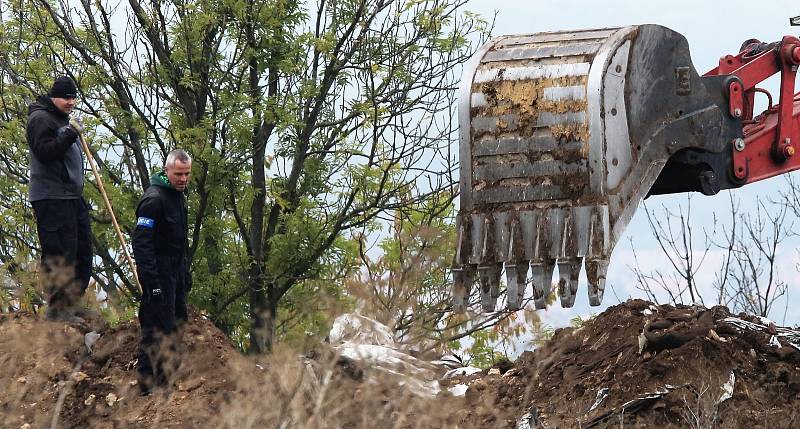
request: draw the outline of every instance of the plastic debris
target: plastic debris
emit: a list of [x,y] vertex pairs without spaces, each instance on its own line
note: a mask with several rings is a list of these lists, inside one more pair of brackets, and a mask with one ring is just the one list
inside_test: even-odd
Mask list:
[[388,347],[396,347],[396,342],[390,329],[386,326],[375,320],[357,314],[349,313],[338,316],[335,320],[328,336],[330,343],[335,345],[347,342],[385,346]]
[[460,357],[453,354],[448,354],[443,356],[437,360],[431,361],[432,364],[441,366],[450,369],[454,369],[464,367],[463,362]]
[[759,323],[753,322],[735,317],[729,317],[720,320],[741,330],[746,330],[771,333],[770,345],[777,347],[781,347],[780,339],[782,338],[791,346],[800,351],[800,330],[787,327],[777,326],[769,319],[762,317],[758,317]]
[[638,354],[642,354],[643,350],[646,348],[647,344],[647,339],[643,331],[638,337]]
[[372,319],[353,314],[345,314],[336,319],[328,337],[335,350],[343,357],[359,363],[364,368],[368,382],[381,380],[392,379],[397,385],[406,386],[417,395],[424,397],[435,397],[441,390],[437,378],[437,373],[440,367],[429,362],[421,360],[399,350],[389,328]]
[[635,399],[629,401],[625,403],[621,407],[622,413],[630,412],[634,412],[642,408],[644,405],[662,397],[668,393],[676,388],[676,386],[670,385],[665,385],[663,389],[659,389],[652,393],[648,393],[641,396]]
[[466,392],[468,390],[468,386],[465,384],[457,384],[447,389],[454,396],[463,396]]
[[468,376],[483,371],[479,368],[471,367],[460,367],[462,368],[457,368],[447,371],[443,377],[445,379],[452,378],[458,376]]
[[777,326],[772,320],[762,316],[756,316],[760,321],[760,322],[766,326],[772,325],[776,325]]
[[722,393],[720,397],[716,402],[715,405],[718,405],[727,400],[731,398],[733,395],[735,383],[735,375],[733,371],[731,371],[728,381],[722,385]]
[[609,394],[609,388],[604,387],[599,390],[598,391],[596,395],[596,399],[592,406],[591,406],[587,412],[587,414],[591,412],[601,405],[601,404]]
[[587,428],[591,428],[609,420],[613,416],[617,414],[627,414],[634,413],[656,400],[674,390],[684,386],[678,386],[667,384],[662,388],[651,393],[647,393],[632,400],[626,402],[620,406],[607,411],[587,421],[582,427]]
[[102,335],[94,331],[92,331],[87,333],[84,336],[84,341],[87,351],[88,354],[92,354],[92,348],[93,346],[101,336]]
[[540,425],[538,409],[534,406],[531,406],[527,412],[517,421],[516,429],[531,429],[538,428]]

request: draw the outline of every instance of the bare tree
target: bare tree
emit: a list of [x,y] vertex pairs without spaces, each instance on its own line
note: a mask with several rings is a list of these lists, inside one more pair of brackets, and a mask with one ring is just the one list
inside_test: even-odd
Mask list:
[[736,231],[733,227],[727,241],[722,243],[722,248],[729,249],[730,261],[724,279],[718,282],[720,294],[725,304],[733,308],[766,317],[771,311],[776,301],[787,293],[787,285],[780,277],[781,268],[776,264],[780,245],[788,236],[794,222],[788,222],[787,215],[788,208],[784,205],[774,204],[767,205],[759,198],[755,214],[747,213],[738,213],[734,209],[732,214],[741,218],[741,227]]
[[[767,317],[773,309],[775,304],[788,293],[787,283],[781,279],[781,272],[785,272],[776,259],[782,250],[781,244],[792,235],[793,221],[789,216],[792,198],[796,198],[796,194],[786,193],[782,202],[766,202],[757,198],[755,212],[743,212],[740,202],[730,193],[730,222],[724,225],[714,213],[710,230],[704,230],[702,241],[693,234],[692,224],[698,220],[692,217],[690,197],[685,214],[682,207],[677,213],[664,208],[663,215],[655,214],[646,208],[650,229],[663,254],[671,264],[672,270],[643,268],[639,260],[635,255],[635,266],[631,268],[637,280],[637,287],[645,292],[648,298],[657,302],[660,295],[665,293],[672,303],[683,303],[683,295],[687,293],[693,302],[705,303],[704,295],[714,291],[713,303],[728,306],[735,311],[742,311]],[[697,275],[701,269],[715,269],[715,279],[711,288],[701,289],[697,283]],[[711,252],[717,252],[721,257],[716,268],[709,267],[708,258]]]
[[[635,266],[631,268],[637,278],[637,287],[646,293],[651,300],[657,301],[657,296],[654,289],[667,293],[671,302],[676,303],[684,303],[684,294],[688,293],[691,303],[703,303],[703,297],[695,280],[697,272],[702,268],[713,245],[711,241],[707,239],[698,247],[696,232],[692,225],[692,213],[691,196],[687,196],[685,212],[683,206],[679,206],[677,213],[662,205],[663,214],[658,215],[645,205],[644,210],[646,214],[651,232],[656,240],[662,253],[667,259],[672,269],[667,271],[660,269],[648,271],[643,270],[635,253]],[[716,214],[714,216],[714,228],[711,235],[715,232],[717,224]],[[704,236],[708,238],[710,234],[704,230]]]

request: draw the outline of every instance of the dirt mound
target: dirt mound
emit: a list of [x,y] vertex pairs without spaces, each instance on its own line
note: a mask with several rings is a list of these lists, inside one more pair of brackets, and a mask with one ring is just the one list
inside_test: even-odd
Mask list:
[[210,321],[194,313],[183,333],[179,367],[172,388],[139,397],[135,371],[139,333],[136,322],[112,328],[95,326],[100,336],[89,355],[83,338],[88,329],[22,315],[0,315],[0,427],[50,427],[54,421],[62,428],[208,428],[271,427],[302,428],[420,428],[655,427],[741,428],[751,426],[778,428],[795,426],[800,414],[800,331],[778,327],[763,319],[732,315],[724,308],[670,307],[637,300],[615,306],[578,328],[559,329],[552,340],[534,352],[526,352],[515,362],[502,362],[486,371],[440,380],[441,393],[421,396],[404,377],[376,376],[370,365],[338,354],[333,347],[322,344],[314,352],[301,355],[290,350],[278,350],[270,356],[257,359],[240,354]]
[[138,325],[131,323],[114,328],[98,328],[101,335],[93,346],[91,355],[87,354],[84,335],[88,330],[84,328],[23,315],[0,315],[0,378],[5,386],[0,391],[0,427],[50,427],[54,421],[61,427],[87,428],[124,427],[138,428],[161,427],[177,428],[218,427],[219,412],[226,402],[226,395],[234,390],[233,380],[241,369],[251,364],[239,354],[220,331],[207,320],[195,315],[188,325],[183,337],[183,353],[174,388],[147,396],[139,396],[135,368],[139,337]]
[[558,330],[551,341],[535,352],[526,352],[509,368],[500,368],[491,375],[472,376],[466,396],[468,407],[461,417],[463,426],[524,428],[549,427],[650,427],[710,427],[731,428],[760,427],[796,427],[800,414],[800,331],[780,328],[763,319],[744,316],[733,317],[724,306],[712,308],[657,306],[645,301],[634,300],[611,308],[580,327]]
[[175,428],[308,427],[362,428],[366,427],[429,428],[452,427],[456,415],[454,410],[462,408],[463,399],[446,395],[433,401],[414,394],[409,386],[368,377],[366,366],[338,355],[332,348],[322,344],[312,353],[301,355],[289,350],[279,350],[268,357],[255,358],[241,355],[211,322],[198,314],[193,314],[182,335],[178,368],[172,387],[147,396],[139,396],[135,370],[139,338],[139,326],[134,322],[113,328],[94,326],[101,335],[88,355],[84,335],[92,328],[53,322],[22,314],[0,314],[0,428],[20,428],[58,427],[63,428]]

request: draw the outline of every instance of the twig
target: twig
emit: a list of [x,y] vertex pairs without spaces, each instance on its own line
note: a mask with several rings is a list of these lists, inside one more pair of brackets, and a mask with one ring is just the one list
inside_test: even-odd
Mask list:
[[67,395],[71,388],[74,383],[74,379],[71,375],[81,370],[82,364],[82,360],[80,360],[75,366],[70,374],[70,376],[59,395],[51,422],[50,429],[57,429],[58,425],[59,416]]

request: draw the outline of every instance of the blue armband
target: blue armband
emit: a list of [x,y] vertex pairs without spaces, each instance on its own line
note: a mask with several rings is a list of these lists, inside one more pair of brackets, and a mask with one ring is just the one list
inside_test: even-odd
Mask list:
[[141,226],[142,227],[151,229],[154,227],[155,221],[156,220],[145,217],[139,217],[137,221],[137,226]]

